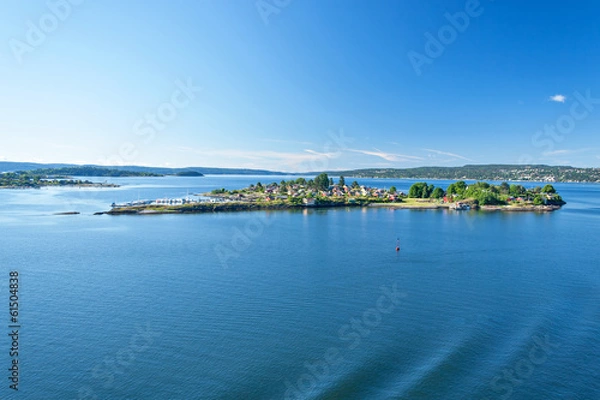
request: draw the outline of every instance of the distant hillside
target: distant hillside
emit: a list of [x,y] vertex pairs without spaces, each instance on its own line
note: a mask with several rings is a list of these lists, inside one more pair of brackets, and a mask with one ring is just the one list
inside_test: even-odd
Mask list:
[[[506,181],[511,180],[561,182],[600,182],[600,168],[580,168],[568,166],[530,165],[513,165],[492,164],[488,165],[467,165],[460,167],[422,167],[402,169],[379,168],[339,171],[329,171],[329,175],[364,178],[446,179],[451,180],[491,180]],[[166,175],[195,176],[199,174],[236,175],[294,175],[301,176],[316,175],[320,172],[302,173],[288,173],[254,169],[219,168],[201,167],[174,168],[135,166],[110,166],[62,164],[48,164],[9,162],[0,162],[0,172],[30,171],[35,170],[48,171],[48,174],[59,174],[56,169],[65,175],[78,176],[147,176]],[[117,171],[126,171],[124,174]]]
[[[286,173],[263,170],[253,169],[221,168],[201,167],[171,168],[159,167],[131,166],[111,166],[89,165],[63,164],[48,164],[32,163],[12,162],[0,161],[0,172],[5,172],[28,171],[39,169],[58,168],[94,168],[116,170],[133,172],[157,174],[162,175],[174,175],[180,173],[184,173],[192,171],[203,175],[210,174],[224,174],[247,175],[287,175]],[[87,175],[78,175],[82,177]]]
[[155,173],[123,170],[108,168],[103,168],[91,166],[74,166],[72,167],[50,168],[43,168],[26,171],[31,174],[51,177],[74,176],[97,177],[135,177],[140,176],[144,177],[146,176],[159,177],[164,175]]
[[14,162],[0,161],[0,172],[5,172],[28,171],[43,168],[60,168],[65,167],[76,166],[73,164],[47,164],[24,162]]
[[472,180],[489,180],[506,181],[511,180],[561,182],[600,182],[600,168],[579,168],[567,166],[527,165],[499,165],[466,165],[462,167],[422,167],[403,169],[366,169],[330,172],[331,175],[340,175],[361,178],[390,178],[423,179]]

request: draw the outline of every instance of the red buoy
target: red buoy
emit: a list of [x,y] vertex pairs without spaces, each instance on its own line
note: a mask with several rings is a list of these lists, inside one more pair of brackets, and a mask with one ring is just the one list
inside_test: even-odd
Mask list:
[[397,248],[396,246],[396,248],[397,253],[400,249],[399,245]]

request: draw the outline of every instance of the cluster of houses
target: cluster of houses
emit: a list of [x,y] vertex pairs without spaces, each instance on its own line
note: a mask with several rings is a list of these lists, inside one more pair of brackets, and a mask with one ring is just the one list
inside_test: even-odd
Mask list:
[[[387,190],[379,188],[371,188],[363,185],[359,186],[337,185],[337,184],[329,186],[327,190],[320,190],[309,188],[307,186],[298,184],[286,185],[288,186],[274,185],[265,186],[264,191],[265,195],[264,199],[267,201],[280,200],[286,200],[288,196],[303,198],[304,204],[314,204],[314,197],[333,198],[372,197],[386,199],[390,201],[394,201],[405,194],[401,192],[392,193]],[[256,191],[256,187],[252,187],[247,190]],[[241,198],[244,195],[238,194],[237,196]]]
[[[522,197],[508,196],[506,200],[510,203],[515,202],[519,203],[522,202],[527,202],[532,201],[532,198],[528,196],[526,197]],[[540,194],[544,204],[546,204],[550,201],[551,202],[557,198],[557,195],[552,193],[544,193]],[[459,197],[455,194],[453,194],[450,199],[447,195],[443,197],[443,203],[452,203],[456,202],[456,197]]]

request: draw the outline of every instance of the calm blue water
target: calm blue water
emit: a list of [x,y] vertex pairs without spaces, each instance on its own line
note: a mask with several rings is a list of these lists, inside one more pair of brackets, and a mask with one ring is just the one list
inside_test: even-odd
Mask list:
[[[2,329],[8,333],[8,270],[20,271],[20,382],[18,395],[8,389],[9,337],[0,341],[0,364],[5,372],[0,389],[1,399],[546,399],[593,400],[600,398],[600,271],[597,247],[600,242],[600,185],[555,184],[569,205],[551,214],[430,211],[375,209],[346,209],[192,215],[92,216],[93,212],[107,210],[110,203],[146,198],[183,196],[220,187],[239,188],[250,183],[280,181],[282,177],[209,176],[204,178],[125,178],[109,180],[124,185],[117,189],[0,190],[1,265],[0,292],[6,298]],[[359,182],[407,191],[413,180],[363,180]],[[56,216],[53,212],[80,211],[82,215]],[[401,242],[401,253],[394,252],[397,237]]]

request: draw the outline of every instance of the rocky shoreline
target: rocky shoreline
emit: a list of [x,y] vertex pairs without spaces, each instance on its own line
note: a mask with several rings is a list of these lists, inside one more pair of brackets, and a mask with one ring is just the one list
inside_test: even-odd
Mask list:
[[[399,209],[427,210],[438,209],[451,209],[450,204],[416,203],[370,203],[366,204],[352,203],[334,203],[308,206],[302,205],[280,204],[265,204],[238,202],[228,202],[226,203],[205,203],[169,206],[163,206],[149,205],[115,208],[108,211],[97,212],[93,215],[145,215],[168,214],[190,214],[220,212],[234,212],[268,210],[291,210],[314,209],[322,209],[346,207],[372,207],[379,208],[383,207]],[[554,205],[528,205],[524,206],[473,206],[472,210],[491,211],[516,212],[550,212],[558,210],[562,206]]]
[[256,211],[263,210],[294,210],[327,208],[350,207],[360,207],[360,204],[344,204],[346,203],[306,206],[302,205],[280,204],[265,204],[238,202],[229,202],[225,203],[204,203],[168,206],[160,206],[150,205],[115,208],[108,211],[94,213],[94,215],[137,215],[160,214],[193,214],[198,213],[221,212]]
[[[489,205],[480,206],[476,205],[470,205],[472,210],[491,211],[516,212],[549,212],[556,211],[562,207],[558,205],[524,205],[520,206],[506,205],[493,206]],[[451,204],[440,204],[424,203],[418,204],[388,203],[375,203],[368,205],[371,207],[383,207],[403,209],[452,209]]]

